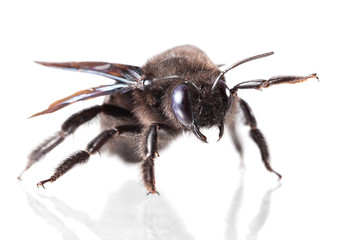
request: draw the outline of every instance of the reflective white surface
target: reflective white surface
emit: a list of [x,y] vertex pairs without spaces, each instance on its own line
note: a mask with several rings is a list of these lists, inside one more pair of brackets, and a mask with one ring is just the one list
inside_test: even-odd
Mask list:
[[[0,181],[2,192],[0,199],[0,239],[241,239],[356,239],[357,196],[355,192],[357,179],[356,139],[356,70],[357,40],[354,32],[356,19],[352,1],[341,1],[335,4],[318,1],[301,1],[294,3],[284,1],[224,2],[217,3],[182,1],[174,4],[163,1],[156,4],[145,1],[132,1],[128,3],[108,2],[97,4],[84,1],[54,3],[39,1],[0,2],[1,42],[1,152]],[[34,64],[32,60],[49,61],[103,61],[142,65],[150,56],[174,46],[187,43],[196,45],[205,51],[214,62],[230,64],[240,59],[269,51],[276,52],[273,56],[243,65],[226,74],[228,87],[245,80],[264,78],[282,74],[308,75],[316,71],[321,81],[311,80],[302,84],[277,86],[261,91],[246,90],[239,93],[250,105],[269,144],[274,169],[284,176],[278,183],[275,175],[267,172],[261,162],[258,150],[249,138],[247,127],[241,126],[240,135],[244,145],[244,171],[240,167],[240,160],[231,143],[227,133],[219,143],[217,129],[204,131],[210,144],[203,144],[192,135],[179,138],[167,149],[160,152],[160,157],[155,161],[157,188],[161,195],[147,195],[141,183],[139,166],[125,164],[116,158],[103,153],[92,157],[86,165],[76,167],[54,183],[46,185],[46,190],[37,188],[35,183],[49,177],[58,163],[72,152],[82,148],[100,132],[97,120],[80,128],[62,144],[24,174],[22,183],[15,179],[25,166],[28,153],[42,141],[56,131],[67,117],[83,108],[102,103],[102,98],[74,104],[55,113],[31,119],[26,118],[46,108],[50,103],[80,90],[113,82],[101,77],[47,68]]]

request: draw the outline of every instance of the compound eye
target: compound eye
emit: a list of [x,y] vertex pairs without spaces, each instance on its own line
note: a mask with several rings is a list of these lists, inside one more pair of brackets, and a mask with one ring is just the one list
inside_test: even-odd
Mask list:
[[192,104],[191,100],[191,96],[188,88],[186,84],[182,84],[178,86],[177,86],[172,93],[171,100],[172,105],[172,109],[176,117],[184,126],[189,127],[193,124]]

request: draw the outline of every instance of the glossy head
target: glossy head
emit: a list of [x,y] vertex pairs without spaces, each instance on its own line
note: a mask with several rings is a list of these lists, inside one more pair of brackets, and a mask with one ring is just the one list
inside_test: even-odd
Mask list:
[[[212,92],[210,84],[198,85],[198,86],[189,81],[177,85],[173,90],[171,94],[171,108],[176,118],[182,125],[188,129],[192,129],[197,137],[206,143],[206,138],[199,130],[200,127],[204,127],[219,126],[220,130],[222,129],[227,112],[230,110],[232,102],[232,94],[223,80],[219,80],[214,90]],[[223,133],[219,133],[221,138]]]

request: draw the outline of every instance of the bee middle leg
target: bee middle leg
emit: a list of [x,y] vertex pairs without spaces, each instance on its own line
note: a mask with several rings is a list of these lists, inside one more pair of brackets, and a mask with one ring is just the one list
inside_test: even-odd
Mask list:
[[132,114],[128,111],[124,109],[114,106],[108,104],[98,105],[85,109],[74,114],[67,119],[61,126],[61,130],[56,133],[51,137],[46,140],[30,153],[27,164],[24,169],[18,177],[20,181],[22,174],[30,168],[33,164],[37,162],[61,143],[62,143],[67,136],[74,133],[76,129],[80,126],[96,117],[98,114],[102,113],[116,117],[131,117]]
[[252,111],[247,102],[240,98],[238,101],[239,101],[240,106],[242,109],[246,120],[246,124],[250,126],[251,130],[250,131],[250,135],[254,142],[258,145],[261,155],[262,160],[267,170],[274,173],[278,176],[280,180],[282,176],[277,172],[273,170],[270,164],[270,161],[268,147],[265,139],[263,135],[259,129],[257,127],[257,123]]
[[96,153],[111,139],[116,135],[120,135],[120,134],[129,132],[130,133],[137,133],[141,132],[141,127],[138,125],[122,125],[116,127],[112,129],[106,130],[101,133],[95,138],[87,145],[86,150],[82,150],[75,153],[70,156],[65,160],[55,169],[55,173],[48,179],[41,181],[37,184],[38,188],[40,186],[44,187],[44,184],[48,182],[53,182],[63,175],[76,165],[79,164],[86,163],[91,155]]
[[241,158],[241,168],[244,168],[243,155],[243,149],[242,144],[240,140],[239,136],[237,132],[235,121],[229,125],[228,126],[230,135],[233,142],[234,146],[238,152]]

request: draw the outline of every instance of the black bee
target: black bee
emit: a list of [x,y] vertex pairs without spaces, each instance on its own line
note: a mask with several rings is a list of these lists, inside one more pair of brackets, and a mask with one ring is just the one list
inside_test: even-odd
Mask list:
[[101,123],[104,130],[88,144],[86,150],[79,151],[71,155],[56,168],[54,174],[48,179],[39,182],[36,186],[42,186],[46,183],[55,181],[74,166],[88,161],[90,155],[97,153],[105,144],[110,151],[117,154],[127,162],[141,162],[143,181],[149,193],[158,193],[155,186],[154,161],[158,154],[158,150],[163,149],[171,140],[184,132],[192,131],[202,142],[207,142],[206,137],[201,133],[200,128],[217,126],[219,130],[219,140],[223,135],[225,125],[229,129],[236,148],[240,153],[242,149],[235,132],[235,118],[239,109],[243,112],[246,124],[250,126],[250,135],[259,148],[263,162],[268,170],[275,173],[280,179],[281,175],[273,170],[270,164],[268,148],[265,139],[257,126],[256,120],[248,104],[236,94],[239,89],[262,89],[276,84],[287,83],[299,83],[311,78],[317,78],[316,73],[308,76],[281,76],[273,77],[268,80],[261,79],[242,82],[230,89],[226,84],[224,74],[241,64],[257,59],[272,55],[273,52],[263,54],[244,59],[233,64],[224,70],[220,70],[218,65],[214,64],[203,51],[193,46],[185,45],[168,50],[152,58],[142,67],[102,62],[74,62],[58,63],[36,62],[45,66],[82,71],[96,74],[113,79],[116,83],[109,85],[104,85],[77,92],[50,105],[48,109],[33,115],[32,117],[54,112],[70,104],[80,101],[106,95],[105,99],[103,104],[85,109],[69,117],[63,124],[60,131],[37,147],[29,156],[29,160],[24,171],[20,174],[19,180],[24,172],[62,142],[69,135],[75,132],[78,127],[96,117],[100,116]]

